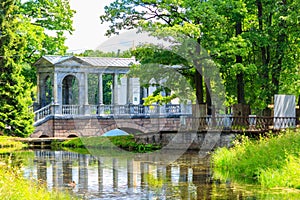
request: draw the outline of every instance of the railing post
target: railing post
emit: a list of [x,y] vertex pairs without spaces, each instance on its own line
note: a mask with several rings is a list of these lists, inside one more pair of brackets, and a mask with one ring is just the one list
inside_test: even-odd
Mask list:
[[87,105],[83,105],[83,114],[86,115],[90,115],[90,105],[86,104]]
[[104,103],[103,105],[102,103],[98,105],[97,110],[97,114],[99,115],[103,115],[104,113]]
[[54,115],[61,115],[62,113],[62,106],[60,104],[56,103],[53,103],[50,105],[51,109],[51,113]]

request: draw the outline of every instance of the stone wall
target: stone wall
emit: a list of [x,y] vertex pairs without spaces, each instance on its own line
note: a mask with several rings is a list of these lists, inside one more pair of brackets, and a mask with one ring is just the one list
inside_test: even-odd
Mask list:
[[168,131],[170,132],[179,130],[181,126],[179,118],[139,118],[135,119],[127,118],[118,119],[94,117],[88,116],[84,116],[73,118],[62,116],[56,116],[38,125],[35,130],[31,137],[35,138],[43,136],[54,137],[89,136],[98,136],[103,134],[106,132],[117,128],[125,131],[131,134],[146,133],[157,133],[163,131]]

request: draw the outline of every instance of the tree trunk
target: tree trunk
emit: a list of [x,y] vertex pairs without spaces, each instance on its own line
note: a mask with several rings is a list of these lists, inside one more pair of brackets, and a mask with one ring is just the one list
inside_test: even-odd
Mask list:
[[212,115],[212,107],[211,92],[210,94],[211,90],[210,85],[210,79],[208,78],[204,78],[206,79],[205,83],[206,91],[206,97],[207,109],[207,113],[208,115]]
[[[194,66],[196,70],[194,77],[196,90],[196,96],[197,104],[204,104],[204,97],[203,80],[203,75],[202,77],[203,72],[202,65],[201,66],[201,61],[196,58],[193,61]],[[194,55],[198,55],[200,58],[201,53],[200,44],[200,37],[199,39],[198,37],[197,42],[199,45],[196,46],[196,54]]]
[[204,97],[203,92],[204,94],[203,85],[203,76],[201,75],[202,71],[198,70],[198,68],[200,68],[199,66],[196,71],[195,74],[195,78],[193,79],[195,79],[196,95],[197,104],[203,104],[204,102]]

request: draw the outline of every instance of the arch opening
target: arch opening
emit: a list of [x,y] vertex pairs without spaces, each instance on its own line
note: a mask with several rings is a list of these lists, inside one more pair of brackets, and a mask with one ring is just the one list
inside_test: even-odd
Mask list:
[[66,137],[68,138],[77,138],[78,136],[74,134],[71,134]]
[[62,84],[63,86],[62,91],[63,97],[63,101],[62,101],[64,105],[78,105],[79,103],[79,82],[77,78],[75,76],[71,75],[68,75],[63,79]]
[[130,134],[120,129],[114,129],[109,131],[108,131],[101,136],[125,136]]
[[42,135],[38,138],[49,138],[49,136],[47,135]]
[[51,103],[53,95],[53,84],[51,79],[49,75],[44,79],[44,86],[43,91],[44,91],[42,99],[42,106],[45,106]]

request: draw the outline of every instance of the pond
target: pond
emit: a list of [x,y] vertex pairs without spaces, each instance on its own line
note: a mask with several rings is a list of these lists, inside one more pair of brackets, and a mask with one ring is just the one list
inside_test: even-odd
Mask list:
[[[257,186],[245,186],[241,187],[234,185],[229,182],[221,183],[217,180],[213,180],[209,157],[201,158],[198,153],[193,152],[185,153],[172,162],[162,159],[163,157],[153,154],[144,154],[145,156],[122,151],[115,149],[98,150],[90,154],[81,154],[73,152],[63,151],[39,150],[30,150],[31,153],[26,153],[22,169],[26,178],[31,179],[37,179],[42,183],[46,184],[49,190],[55,189],[66,190],[83,199],[147,199],[184,199],[188,200],[205,199],[296,199],[300,197],[299,194],[287,194],[280,189],[271,191],[261,189]],[[75,181],[76,185],[70,185],[71,181]]]

